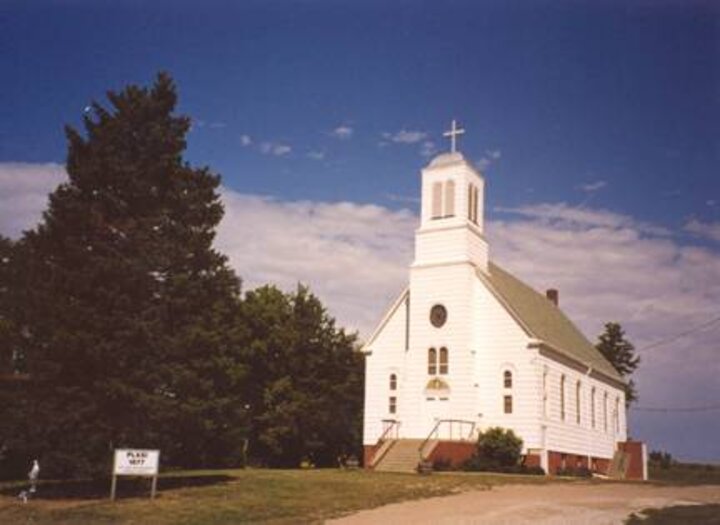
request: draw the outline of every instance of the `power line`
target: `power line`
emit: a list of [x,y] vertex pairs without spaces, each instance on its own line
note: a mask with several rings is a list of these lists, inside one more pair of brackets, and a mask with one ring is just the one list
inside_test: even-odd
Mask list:
[[720,404],[716,405],[711,405],[688,407],[630,407],[631,411],[660,412],[702,412],[720,410]]
[[654,342],[637,351],[643,351],[673,342],[681,338],[708,327],[720,321],[720,315],[706,322],[684,331]]

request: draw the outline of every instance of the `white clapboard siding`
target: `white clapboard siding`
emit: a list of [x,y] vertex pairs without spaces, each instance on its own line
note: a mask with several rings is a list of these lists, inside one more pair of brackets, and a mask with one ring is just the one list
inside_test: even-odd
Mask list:
[[[535,447],[538,440],[536,378],[534,361],[537,355],[535,350],[528,349],[529,338],[513,318],[498,301],[482,281],[476,279],[474,288],[475,294],[475,313],[473,347],[476,358],[475,363],[477,402],[477,412],[482,414],[480,424],[483,429],[496,426],[513,429],[523,440],[526,447]],[[504,395],[511,395],[513,399],[513,410],[511,414],[504,414]],[[512,388],[508,389],[504,387],[503,374],[506,369],[512,371]]]
[[[397,410],[402,408],[401,396],[403,381],[406,327],[406,310],[407,292],[403,292],[386,317],[383,327],[365,350],[370,353],[366,356],[366,377],[364,419],[364,445],[375,444],[383,432],[382,419],[396,419],[399,415],[389,413],[389,398],[393,395],[398,398]],[[390,391],[390,376],[393,372],[397,375],[397,389],[394,393]]]
[[[487,278],[488,266],[488,246],[482,234],[484,179],[458,153],[437,156],[422,172],[421,224],[415,238],[415,259],[410,269],[408,290],[399,297],[367,345],[364,427],[364,444],[375,444],[383,431],[383,418],[400,421],[397,431],[398,438],[425,439],[440,419],[454,419],[473,422],[478,430],[498,426],[512,429],[523,439],[524,450],[535,449],[608,458],[612,457],[617,443],[626,439],[626,418],[623,391],[614,384],[600,380],[541,354],[534,336],[526,331]],[[445,347],[449,353],[448,374],[428,374],[428,349]],[[447,383],[450,392],[442,398],[427,391],[428,381],[437,376]],[[430,323],[430,309],[440,303],[447,309],[447,321],[441,328]],[[560,377],[565,376],[565,418],[560,418]],[[581,419],[577,421],[576,383],[581,382]],[[470,194],[477,195],[478,220],[473,217]],[[591,420],[591,391],[595,388],[595,426]],[[512,395],[512,413],[504,413],[504,398]],[[512,388],[504,387],[505,370],[512,371]],[[389,413],[390,396],[397,397],[396,414]],[[442,199],[433,201],[433,187],[442,187]],[[390,392],[390,376],[397,374],[397,391]],[[453,438],[471,427],[453,427]],[[444,427],[438,437],[447,440],[450,428]],[[616,399],[619,410],[619,429],[615,423]],[[605,393],[607,397],[607,416],[603,407]]]

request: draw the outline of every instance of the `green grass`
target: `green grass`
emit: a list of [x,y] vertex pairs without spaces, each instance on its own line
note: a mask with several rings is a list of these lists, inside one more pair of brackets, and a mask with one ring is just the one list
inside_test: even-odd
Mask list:
[[[346,471],[332,469],[320,470],[246,470],[193,471],[167,474],[160,479],[160,496],[154,501],[140,495],[111,502],[103,498],[94,490],[95,497],[82,497],[43,499],[43,485],[39,487],[39,498],[24,505],[11,495],[0,496],[0,523],[64,524],[173,524],[288,523],[316,523],[327,518],[394,502],[445,495],[472,489],[488,489],[494,485],[510,483],[546,483],[548,479],[538,476],[524,476],[459,473],[423,476],[408,474],[375,473],[362,470]],[[230,480],[209,485],[162,490],[163,482],[171,480],[177,486],[176,480],[183,475],[198,480],[204,477]],[[77,492],[71,481],[48,486],[56,490],[66,484],[70,495]],[[118,492],[122,497],[124,487],[129,490],[138,488],[128,481],[121,481]],[[0,489],[8,489],[8,484],[0,484]],[[15,494],[16,484],[8,492]]]
[[649,469],[649,475],[650,481],[666,484],[675,485],[720,485],[720,466],[712,465],[685,463],[675,463],[665,469],[655,465],[650,464]]
[[720,504],[708,504],[704,505],[688,505],[667,507],[659,509],[647,509],[641,512],[640,515],[632,514],[625,523],[629,525],[668,525],[689,524],[720,525]]

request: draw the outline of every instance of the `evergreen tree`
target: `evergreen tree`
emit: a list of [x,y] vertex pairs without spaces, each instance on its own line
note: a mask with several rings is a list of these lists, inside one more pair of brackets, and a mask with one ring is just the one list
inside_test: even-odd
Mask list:
[[294,294],[285,294],[270,285],[247,293],[243,305],[244,318],[250,333],[247,358],[250,374],[245,397],[252,420],[250,455],[256,460],[270,466],[295,467],[304,459],[318,466],[335,465],[339,456],[359,453],[361,438],[361,420],[363,396],[363,360],[356,348],[356,337],[336,328],[333,320],[327,313],[318,299],[302,286]]
[[14,450],[41,457],[45,475],[108,474],[113,447],[159,447],[164,464],[188,466],[237,464],[247,426],[241,396],[246,370],[238,353],[244,336],[239,317],[239,282],[222,255],[211,249],[214,233],[223,212],[217,191],[219,179],[206,168],[194,169],[182,160],[190,119],[175,115],[176,90],[169,76],[161,73],[151,89],[135,86],[108,93],[110,109],[94,102],[91,114],[84,117],[85,135],[68,126],[67,181],[52,194],[42,224],[22,238],[25,318],[21,319],[29,380],[24,427],[15,429]]
[[626,391],[626,406],[628,407],[633,402],[637,401],[638,396],[634,381],[630,377],[638,366],[640,361],[640,357],[635,355],[634,350],[634,346],[630,341],[626,340],[624,331],[619,323],[611,322],[605,323],[605,331],[599,337],[596,347],[601,353],[612,365],[623,378],[627,380]]

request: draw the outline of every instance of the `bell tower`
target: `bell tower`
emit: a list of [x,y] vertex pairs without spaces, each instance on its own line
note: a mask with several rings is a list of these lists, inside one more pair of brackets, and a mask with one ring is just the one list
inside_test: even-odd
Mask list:
[[456,136],[465,131],[457,129],[453,120],[452,130],[444,134],[451,137],[451,151],[437,156],[422,171],[421,210],[421,223],[415,237],[415,257],[413,267],[467,262],[487,272],[488,246],[483,234],[484,230],[483,204],[484,200],[484,178],[455,148]]

